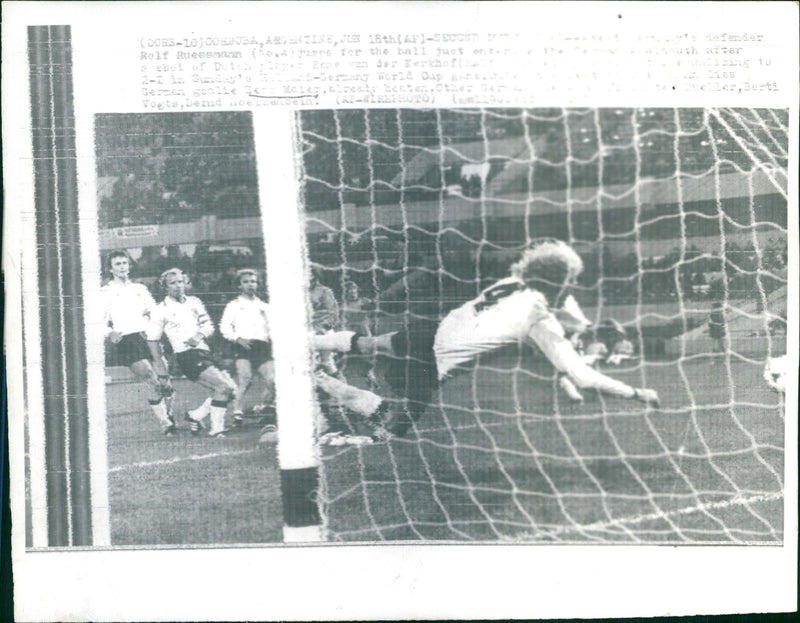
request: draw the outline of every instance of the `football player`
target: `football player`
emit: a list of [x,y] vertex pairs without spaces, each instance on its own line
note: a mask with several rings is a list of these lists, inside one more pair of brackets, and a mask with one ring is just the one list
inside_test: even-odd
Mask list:
[[722,301],[714,301],[712,305],[712,309],[709,316],[708,329],[709,335],[712,340],[712,345],[713,353],[724,353],[726,349],[726,341],[727,332],[725,316]]
[[319,333],[326,333],[339,327],[339,306],[334,295],[332,290],[319,282],[317,271],[312,269],[309,281],[308,292],[312,308],[312,324],[315,331]]
[[[373,336],[373,313],[375,309],[375,302],[371,299],[360,296],[359,286],[355,282],[347,280],[344,284],[341,309],[343,329],[353,331],[361,336]],[[365,358],[366,370],[364,374],[372,387],[376,387],[378,382],[375,374],[373,357]]]
[[439,384],[465,364],[471,363],[479,356],[509,345],[524,342],[537,346],[558,372],[580,389],[590,389],[658,405],[658,393],[651,389],[635,388],[605,375],[586,364],[565,335],[565,325],[574,324],[575,331],[584,324],[574,309],[578,306],[569,292],[583,269],[582,260],[572,248],[562,241],[548,239],[533,245],[511,268],[511,275],[486,289],[477,297],[451,312],[438,323],[422,320],[413,321],[403,330],[374,337],[362,337],[347,331],[311,337],[314,348],[349,352],[386,354],[389,369],[387,379],[396,391],[409,400],[408,413],[391,413],[385,428],[392,435],[403,435],[425,410]]
[[252,269],[241,269],[236,274],[237,285],[240,292],[239,296],[226,305],[220,324],[220,331],[223,336],[234,344],[234,354],[237,377],[237,389],[233,403],[233,419],[238,422],[243,421],[243,398],[252,381],[254,371],[260,375],[266,385],[262,399],[262,405],[271,405],[274,401],[275,368],[270,337],[269,320],[269,305],[258,296],[258,273]]
[[105,336],[109,343],[109,363],[128,367],[138,381],[146,384],[149,390],[148,402],[152,411],[158,420],[164,436],[172,436],[176,429],[170,406],[173,390],[168,376],[158,377],[151,362],[151,354],[145,338],[145,332],[156,303],[147,288],[130,280],[131,259],[126,251],[118,250],[110,253],[106,260],[112,279],[100,289],[104,303]]
[[370,336],[373,334],[371,313],[375,310],[375,305],[374,301],[366,297],[360,296],[359,286],[354,282],[349,280],[344,283],[341,309],[343,329],[353,331],[363,336]]
[[185,275],[179,268],[172,268],[161,274],[160,283],[167,293],[164,299],[153,311],[147,332],[148,345],[154,359],[156,371],[161,378],[168,374],[163,361],[160,339],[166,335],[175,354],[180,370],[192,381],[213,392],[210,404],[205,403],[193,411],[186,412],[185,419],[190,425],[190,432],[197,434],[206,428],[202,421],[210,414],[209,436],[225,437],[225,416],[228,404],[236,392],[236,385],[227,373],[214,366],[206,339],[214,334],[214,326],[201,301],[197,297],[185,295],[187,280]]
[[[320,283],[317,270],[312,268],[309,281],[308,294],[312,311],[312,325],[315,333],[320,334],[330,333],[339,327],[340,319],[340,313],[338,304],[332,290],[328,287]],[[336,376],[339,372],[333,352],[324,352],[318,354],[319,365],[326,373]]]

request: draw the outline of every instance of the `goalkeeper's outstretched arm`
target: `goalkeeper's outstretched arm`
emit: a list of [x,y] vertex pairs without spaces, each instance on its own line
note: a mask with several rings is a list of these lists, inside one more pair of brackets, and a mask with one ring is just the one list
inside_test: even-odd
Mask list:
[[541,350],[558,371],[564,373],[580,389],[594,389],[605,393],[638,400],[647,403],[659,404],[659,398],[657,392],[651,389],[632,387],[620,381],[611,378],[589,366],[564,336],[557,321],[553,318],[541,320],[535,324],[529,333],[529,337]]

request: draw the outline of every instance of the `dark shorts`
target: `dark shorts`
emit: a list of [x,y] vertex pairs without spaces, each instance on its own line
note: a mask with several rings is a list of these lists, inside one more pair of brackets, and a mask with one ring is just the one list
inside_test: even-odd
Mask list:
[[391,339],[395,357],[386,357],[386,380],[398,395],[409,399],[413,403],[412,408],[423,412],[439,385],[437,367],[433,348],[438,322],[421,319],[412,319],[408,325],[393,335]]
[[193,349],[175,354],[179,369],[187,378],[193,381],[197,381],[201,373],[208,368],[214,366],[211,354],[208,350],[202,349]]
[[137,362],[143,360],[150,360],[151,354],[147,345],[147,341],[142,333],[132,333],[122,337],[121,341],[115,344],[109,342],[107,354],[107,365],[112,366],[123,366],[128,367]]
[[724,325],[717,325],[711,324],[709,329],[710,337],[713,339],[720,340],[726,338],[726,331]]
[[246,349],[237,343],[234,347],[234,359],[238,360],[242,359],[250,361],[252,367],[255,371],[265,363],[273,359],[272,348],[271,342],[266,342],[258,340],[251,340],[251,349]]

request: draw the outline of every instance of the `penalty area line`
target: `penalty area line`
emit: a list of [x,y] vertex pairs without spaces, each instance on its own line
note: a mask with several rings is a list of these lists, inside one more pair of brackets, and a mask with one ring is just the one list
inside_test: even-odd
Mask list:
[[135,469],[175,464],[187,461],[198,461],[222,457],[243,455],[257,452],[258,448],[243,450],[219,452],[197,455],[191,455],[151,461],[147,461],[115,466],[109,469],[109,473],[113,473]]

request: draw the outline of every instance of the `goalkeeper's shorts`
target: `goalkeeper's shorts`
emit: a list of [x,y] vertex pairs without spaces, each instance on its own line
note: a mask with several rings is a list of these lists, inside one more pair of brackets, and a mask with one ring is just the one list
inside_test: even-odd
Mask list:
[[414,420],[424,412],[439,384],[438,375],[433,345],[439,322],[422,319],[414,319],[405,327],[391,337],[394,356],[385,356],[385,376],[388,383],[398,395],[409,400],[409,410]]

